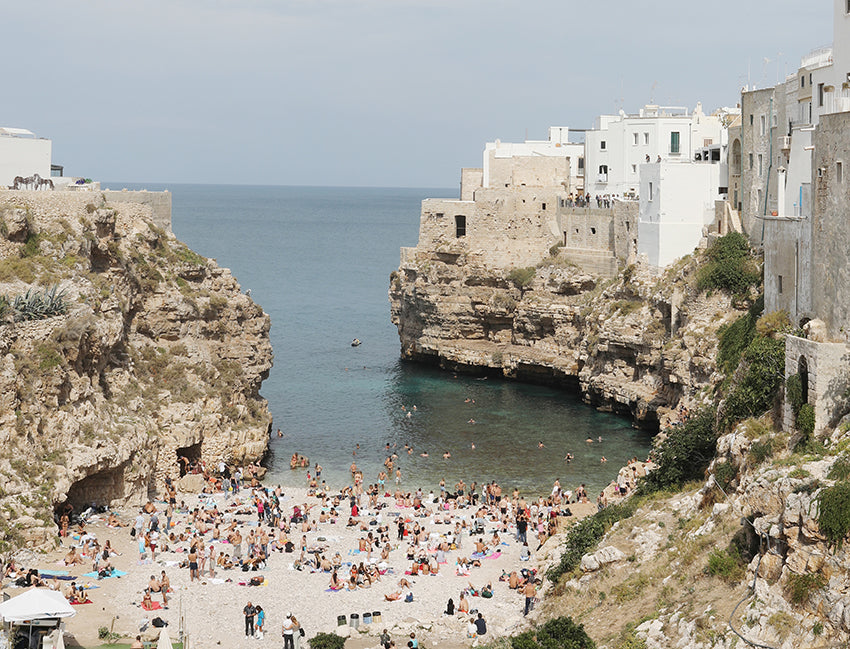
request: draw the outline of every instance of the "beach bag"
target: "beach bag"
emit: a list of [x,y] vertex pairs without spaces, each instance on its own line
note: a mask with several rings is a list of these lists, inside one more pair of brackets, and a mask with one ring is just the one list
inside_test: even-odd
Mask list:
[[301,637],[304,637],[306,635],[305,631],[302,626],[302,628],[299,628],[299,633]]
[[408,603],[413,602],[413,593],[411,592],[406,595],[404,601]]
[[134,526],[130,531],[130,536],[133,538],[135,538],[136,534],[136,530]]
[[158,627],[159,628],[164,627],[168,625],[168,623],[159,617],[155,617],[152,621],[151,623],[154,627]]

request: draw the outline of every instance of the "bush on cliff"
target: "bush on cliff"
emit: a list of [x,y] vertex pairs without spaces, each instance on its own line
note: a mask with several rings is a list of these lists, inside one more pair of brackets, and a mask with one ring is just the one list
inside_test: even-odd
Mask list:
[[774,403],[784,377],[784,366],[785,358],[783,341],[757,335],[744,352],[742,362],[722,409],[721,426],[722,430],[728,430],[736,423],[750,417],[757,417],[770,410]]
[[821,533],[825,536],[829,546],[840,550],[843,544],[844,539],[850,530],[850,482],[841,482],[831,487],[823,489],[817,496],[818,512],[818,525]]
[[554,583],[563,575],[573,570],[580,565],[582,556],[595,547],[614,523],[632,516],[639,504],[636,499],[632,498],[618,504],[612,504],[593,515],[580,520],[570,528],[564,543],[565,549],[558,564],[551,567],[546,575],[549,580]]
[[697,274],[697,286],[700,291],[722,290],[734,295],[740,295],[746,293],[751,286],[758,284],[761,278],[761,274],[758,265],[751,252],[749,244],[745,236],[740,233],[732,232],[716,240],[707,250],[705,254],[707,261],[699,270]]
[[527,287],[530,285],[536,274],[536,267],[527,267],[525,268],[515,268],[511,270],[507,278],[514,283],[517,287],[522,289]]
[[544,624],[532,630],[526,631],[510,639],[511,649],[596,649],[596,644],[586,633],[583,626],[573,621],[571,617],[560,617],[549,620]]
[[689,481],[702,479],[708,466],[715,454],[718,435],[715,424],[716,411],[711,407],[698,411],[682,424],[673,427],[667,430],[667,437],[653,452],[653,460],[658,467],[641,479],[638,485],[638,493],[647,494],[666,489],[679,489]]
[[731,323],[721,326],[718,332],[719,345],[718,350],[718,364],[727,376],[731,376],[737,367],[744,352],[752,341],[756,334],[756,326],[760,315],[764,308],[764,297],[762,294],[750,307],[745,315]]

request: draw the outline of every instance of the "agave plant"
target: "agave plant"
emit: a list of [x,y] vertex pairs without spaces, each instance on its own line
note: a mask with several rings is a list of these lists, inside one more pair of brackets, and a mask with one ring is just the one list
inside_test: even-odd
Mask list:
[[23,295],[15,296],[11,305],[15,321],[26,321],[39,320],[67,313],[66,290],[59,290],[58,285],[53,286],[41,292],[30,289]]

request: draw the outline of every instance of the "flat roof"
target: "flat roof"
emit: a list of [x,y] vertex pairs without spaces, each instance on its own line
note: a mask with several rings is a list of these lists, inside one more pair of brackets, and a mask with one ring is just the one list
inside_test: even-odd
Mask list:
[[35,135],[32,131],[25,129],[10,127],[0,127],[0,135],[5,135],[23,137],[35,137]]

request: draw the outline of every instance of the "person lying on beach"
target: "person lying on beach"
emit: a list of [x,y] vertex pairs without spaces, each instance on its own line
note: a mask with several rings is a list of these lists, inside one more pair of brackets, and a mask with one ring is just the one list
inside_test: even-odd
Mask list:
[[66,566],[70,566],[78,564],[83,564],[83,558],[77,554],[76,548],[72,548],[65,556],[64,563]]
[[331,578],[329,584],[330,589],[335,591],[343,589],[346,585],[339,579],[336,569],[332,573]]

